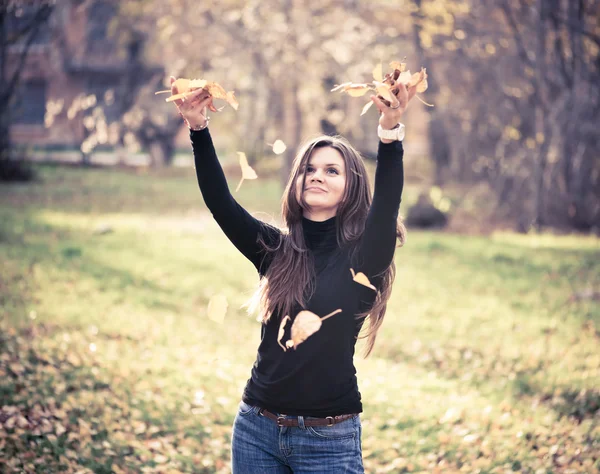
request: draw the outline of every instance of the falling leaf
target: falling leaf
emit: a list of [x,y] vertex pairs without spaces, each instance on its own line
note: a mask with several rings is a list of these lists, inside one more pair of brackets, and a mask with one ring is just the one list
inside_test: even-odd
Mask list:
[[275,141],[273,145],[273,152],[276,154],[282,154],[286,149],[287,148],[284,142],[283,141],[278,139],[278,140]]
[[287,350],[281,343],[281,339],[283,338],[287,321],[291,319],[290,318],[287,314],[282,320],[280,324],[277,341],[280,346],[286,351]]
[[373,76],[374,80],[378,82],[382,82],[383,80],[383,69],[382,64],[381,62],[377,64],[373,70]]
[[244,179],[257,179],[257,174],[249,164],[245,153],[241,152],[237,152],[239,156],[239,160],[242,173],[242,177],[236,189],[236,193],[239,189]]
[[301,311],[296,317],[291,328],[291,335],[294,349],[295,348],[313,334],[319,330],[324,320],[342,311],[343,310],[339,309],[321,318],[311,311],[305,310]]
[[355,274],[354,269],[350,268],[353,278],[354,281],[365,286],[374,290],[375,291],[377,291],[376,287],[371,284],[368,278],[364,273],[360,272],[359,272]]
[[212,296],[208,304],[207,314],[210,319],[216,322],[221,323],[224,321],[228,306],[227,300],[224,294],[220,294]]
[[360,114],[361,116],[365,114],[370,108],[373,104],[373,101],[368,101],[370,102],[366,103],[362,110],[361,114]]

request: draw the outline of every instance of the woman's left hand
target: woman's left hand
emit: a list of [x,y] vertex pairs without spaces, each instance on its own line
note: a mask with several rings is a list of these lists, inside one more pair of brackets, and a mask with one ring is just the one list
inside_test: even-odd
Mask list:
[[388,106],[380,99],[375,95],[371,95],[371,100],[375,103],[381,114],[379,121],[379,123],[383,129],[392,129],[399,123],[407,107],[409,101],[416,93],[416,85],[409,88],[407,85],[402,84],[398,84],[398,90],[395,94],[392,90],[391,96],[394,101]]

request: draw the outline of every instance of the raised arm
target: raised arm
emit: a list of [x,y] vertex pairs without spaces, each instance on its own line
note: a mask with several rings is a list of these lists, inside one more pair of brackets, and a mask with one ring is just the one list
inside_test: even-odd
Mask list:
[[216,153],[208,128],[198,131],[190,131],[198,183],[205,202],[217,223],[237,249],[252,262],[261,274],[264,269],[260,267],[264,256],[264,251],[258,240],[259,235],[270,244],[276,242],[280,234],[280,230],[253,217],[235,200],[230,191],[222,168],[218,160]]
[[[198,89],[189,94],[186,99],[180,98],[173,100],[180,114],[190,129],[190,136],[192,143],[197,178],[200,189],[206,204],[218,224],[235,247],[254,264],[260,274],[264,274],[266,267],[265,252],[259,241],[259,237],[269,244],[275,243],[281,235],[279,230],[253,217],[241,206],[237,203],[231,194],[222,168],[218,160],[216,153],[208,128],[208,119],[206,115],[206,108],[216,111],[212,103],[212,97],[205,89]],[[171,91],[174,96],[178,93],[175,77],[171,77]]]
[[[392,262],[396,246],[396,232],[398,215],[404,181],[403,158],[404,153],[402,141],[394,141],[383,138],[379,141],[373,200],[367,218],[364,231],[358,251],[359,258],[358,263],[360,270],[370,278],[375,279],[385,271]],[[416,93],[416,84],[410,87],[397,83],[391,91],[389,106],[376,96],[370,96],[380,112],[379,126],[383,129],[393,130],[400,121],[405,111],[409,101]]]
[[374,278],[385,270],[391,263],[394,255],[396,244],[396,227],[404,180],[403,163],[403,147],[401,141],[395,141],[390,143],[379,142],[373,200],[368,215],[364,231],[359,248],[359,254],[360,269],[370,278]]

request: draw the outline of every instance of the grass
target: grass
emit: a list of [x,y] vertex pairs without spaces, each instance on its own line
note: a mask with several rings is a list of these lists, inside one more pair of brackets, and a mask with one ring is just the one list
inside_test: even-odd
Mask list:
[[[229,472],[229,445],[233,418],[259,342],[260,326],[240,308],[258,282],[255,270],[224,237],[204,207],[192,170],[144,171],[70,168],[38,165],[42,182],[0,187],[0,400],[0,467],[7,472]],[[484,237],[409,230],[408,244],[396,252],[397,278],[373,356],[356,361],[363,402],[363,452],[366,472],[422,472],[537,473],[597,472],[600,466],[600,351],[600,304],[596,296],[600,285],[600,244],[596,237],[494,233]],[[236,197],[248,209],[267,219],[277,214],[282,188],[274,181],[245,182]],[[215,293],[225,293],[230,304],[224,325],[206,318],[206,304]],[[405,203],[415,199],[416,191],[408,184]],[[230,169],[231,187],[237,186],[237,170]]]

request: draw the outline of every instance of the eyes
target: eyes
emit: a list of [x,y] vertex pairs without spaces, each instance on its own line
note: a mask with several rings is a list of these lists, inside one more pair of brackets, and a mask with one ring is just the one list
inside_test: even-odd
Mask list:
[[[338,169],[331,167],[326,170],[326,172],[329,174],[339,175]],[[315,171],[314,167],[309,165],[309,166],[306,167],[306,173],[309,174],[314,172]],[[300,172],[304,173],[304,169]]]

